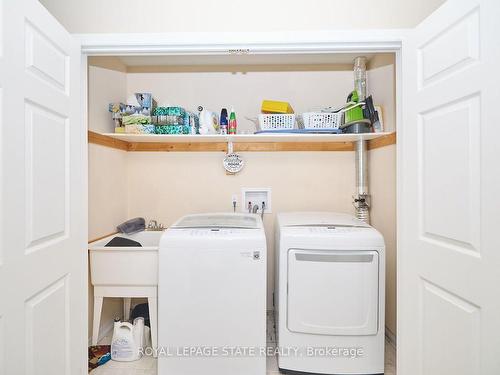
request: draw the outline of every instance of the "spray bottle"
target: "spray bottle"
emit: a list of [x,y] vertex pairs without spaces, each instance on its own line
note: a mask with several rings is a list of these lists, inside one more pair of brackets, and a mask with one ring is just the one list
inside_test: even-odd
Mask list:
[[228,134],[236,134],[237,132],[237,124],[236,117],[235,113],[234,108],[231,108],[230,116],[229,117],[229,121]]

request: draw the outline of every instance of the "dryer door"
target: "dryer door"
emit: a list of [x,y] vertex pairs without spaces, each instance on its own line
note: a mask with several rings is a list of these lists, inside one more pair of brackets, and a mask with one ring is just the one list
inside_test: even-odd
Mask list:
[[290,249],[288,253],[288,285],[287,308],[287,326],[290,331],[302,333],[330,335],[373,335],[377,333],[378,327],[379,256],[377,251],[325,251],[294,249]]

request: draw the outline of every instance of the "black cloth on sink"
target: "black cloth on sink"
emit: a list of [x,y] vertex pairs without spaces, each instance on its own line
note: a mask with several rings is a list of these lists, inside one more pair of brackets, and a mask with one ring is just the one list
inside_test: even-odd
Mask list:
[[119,237],[115,237],[109,241],[105,246],[106,247],[142,247],[142,245],[138,242],[127,238]]

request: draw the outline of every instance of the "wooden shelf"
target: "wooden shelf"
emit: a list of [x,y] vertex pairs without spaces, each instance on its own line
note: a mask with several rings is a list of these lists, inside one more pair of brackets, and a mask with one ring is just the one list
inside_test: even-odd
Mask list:
[[244,152],[261,151],[352,151],[354,147],[353,142],[360,140],[367,140],[369,149],[387,146],[396,142],[395,132],[356,134],[251,134],[225,135],[161,135],[139,134],[107,133],[103,134],[88,131],[88,142],[127,151],[168,151],[172,152],[189,151],[212,151],[227,152],[227,143],[232,141],[234,151]]
[[113,133],[104,133],[103,135],[112,138],[129,142],[182,143],[194,143],[231,142],[236,143],[259,142],[351,142],[363,139],[368,140],[379,138],[391,133],[346,134],[299,134],[295,133],[291,134],[248,134],[226,135],[172,135],[150,134],[135,134]]

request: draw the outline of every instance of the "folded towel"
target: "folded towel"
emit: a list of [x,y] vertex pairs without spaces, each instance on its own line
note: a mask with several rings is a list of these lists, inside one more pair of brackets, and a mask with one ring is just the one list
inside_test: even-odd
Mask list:
[[128,124],[124,126],[125,133],[130,134],[154,134],[155,132],[155,126],[151,124],[144,124],[146,125],[138,124],[132,124],[130,125]]
[[140,217],[136,217],[138,218],[131,219],[117,226],[118,231],[122,233],[130,234],[145,230],[145,219]]
[[154,115],[159,116],[179,116],[183,117],[185,114],[185,109],[181,107],[156,107],[153,112]]
[[122,116],[122,121],[123,125],[144,124],[150,124],[151,122],[151,118],[152,117],[141,114],[134,114],[132,115]]
[[157,125],[154,130],[155,134],[190,134],[190,128],[189,126],[179,125]]

